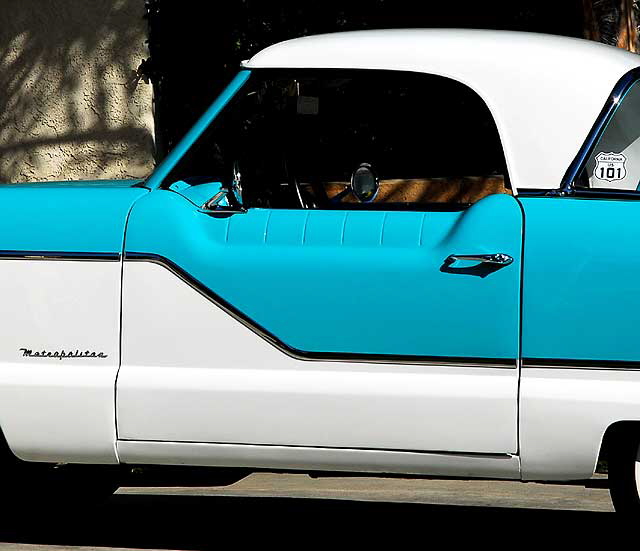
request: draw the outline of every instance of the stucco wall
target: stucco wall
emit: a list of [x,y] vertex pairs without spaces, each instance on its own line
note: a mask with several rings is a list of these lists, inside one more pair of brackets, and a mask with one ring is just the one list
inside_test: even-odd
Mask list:
[[69,179],[141,177],[149,173],[153,164],[153,126],[151,85],[135,78],[135,70],[142,59],[148,57],[145,41],[147,34],[143,0],[2,0],[0,6],[0,182]]

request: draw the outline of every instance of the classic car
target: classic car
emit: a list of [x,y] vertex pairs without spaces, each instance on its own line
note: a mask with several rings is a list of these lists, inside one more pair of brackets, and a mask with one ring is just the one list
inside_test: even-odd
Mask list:
[[640,252],[640,56],[584,40],[523,33],[471,30],[380,30],[305,37],[270,46],[242,64],[236,77],[146,180],[9,184],[0,187],[0,297],[6,312],[0,336],[0,417],[6,463],[21,483],[59,480],[52,473],[66,472],[66,492],[113,491],[121,465],[178,465],[311,472],[393,474],[544,481],[589,481],[599,461],[608,465],[611,495],[617,511],[640,512]]

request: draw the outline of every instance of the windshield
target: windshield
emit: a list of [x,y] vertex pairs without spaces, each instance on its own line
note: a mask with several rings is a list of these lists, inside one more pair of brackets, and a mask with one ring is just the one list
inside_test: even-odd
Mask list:
[[640,86],[635,82],[623,97],[599,140],[592,151],[577,187],[601,189],[638,190],[640,182]]

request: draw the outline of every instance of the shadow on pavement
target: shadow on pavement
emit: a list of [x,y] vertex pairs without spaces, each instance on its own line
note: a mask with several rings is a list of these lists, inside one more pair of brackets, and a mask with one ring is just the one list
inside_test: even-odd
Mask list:
[[[378,543],[385,537],[401,538],[412,533],[425,543],[434,541],[434,537],[451,545],[466,541],[512,542],[521,541],[524,533],[527,540],[546,539],[552,534],[554,539],[563,533],[575,538],[575,534],[587,532],[597,524],[599,530],[618,521],[614,514],[599,513],[490,507],[468,507],[402,503],[368,502],[343,500],[255,497],[143,495],[114,495],[105,504],[80,510],[76,508],[37,513],[5,511],[0,529],[0,541],[14,543],[101,547],[173,549],[200,549],[233,545],[235,547],[275,541],[295,543],[297,547],[308,547],[328,538],[332,545],[356,538],[359,544],[372,541]],[[514,537],[514,529],[523,531]]]

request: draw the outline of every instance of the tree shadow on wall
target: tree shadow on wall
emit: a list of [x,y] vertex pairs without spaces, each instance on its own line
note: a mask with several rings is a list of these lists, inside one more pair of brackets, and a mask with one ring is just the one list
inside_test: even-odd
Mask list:
[[146,52],[146,21],[143,1],[105,0],[90,2],[83,0],[3,0],[0,12],[0,182],[43,180],[145,176],[152,168],[153,145],[150,84],[138,80],[135,70]]

